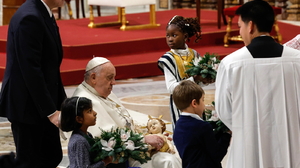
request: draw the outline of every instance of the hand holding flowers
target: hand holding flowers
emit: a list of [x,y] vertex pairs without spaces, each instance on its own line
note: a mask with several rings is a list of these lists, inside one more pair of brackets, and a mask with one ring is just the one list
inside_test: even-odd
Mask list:
[[[231,132],[227,126],[220,120],[215,110],[209,109],[205,109],[205,110],[203,114],[203,119],[211,124],[215,133],[218,134],[216,133],[223,132],[221,133],[225,132],[229,133]],[[212,103],[213,107],[214,105],[214,100]]]
[[218,65],[220,62],[220,60],[218,59],[216,54],[210,54],[207,52],[204,56],[204,57],[197,58],[195,57],[192,62],[192,66],[188,65],[187,67],[189,68],[186,72],[189,76],[193,76],[196,83],[202,82],[204,84],[214,83],[216,78],[217,71]]

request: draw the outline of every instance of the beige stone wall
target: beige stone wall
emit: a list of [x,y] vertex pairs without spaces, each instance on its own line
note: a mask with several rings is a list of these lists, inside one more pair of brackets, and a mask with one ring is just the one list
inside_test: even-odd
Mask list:
[[287,20],[294,21],[300,21],[300,0],[288,0],[290,1],[292,5],[287,8],[287,12],[288,16],[287,15]]

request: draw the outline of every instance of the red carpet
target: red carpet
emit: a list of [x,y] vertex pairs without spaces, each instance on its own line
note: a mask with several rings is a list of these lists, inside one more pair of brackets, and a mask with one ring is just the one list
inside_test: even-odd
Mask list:
[[[180,15],[186,17],[196,17],[195,9],[175,9],[177,10],[159,11],[156,14],[157,21],[161,26],[154,29],[149,29],[125,31],[121,31],[118,26],[113,27],[99,28],[92,29],[87,27],[90,19],[62,20],[57,21],[60,30],[64,51],[64,59],[61,68],[61,73],[64,85],[70,85],[79,84],[83,79],[84,70],[87,63],[93,56],[100,56],[109,58],[117,69],[117,74],[116,79],[120,79],[140,77],[154,76],[162,74],[157,67],[157,61],[160,56],[169,50],[165,40],[165,29],[169,19],[176,15]],[[194,48],[202,55],[206,52],[217,53],[222,57],[242,47],[243,43],[230,44],[228,48],[223,48],[223,38],[225,34],[226,26],[222,25],[221,29],[217,29],[217,15],[215,10],[201,10],[201,20],[202,38],[198,43],[194,43],[192,38],[190,43],[188,43],[189,47]],[[7,26],[0,26],[0,78],[2,80],[5,66],[5,53],[7,30]],[[283,23],[279,23],[280,31],[283,37],[283,42],[286,42],[300,32],[299,27]],[[149,13],[140,13],[136,14],[130,14],[126,15],[130,25],[149,23]],[[118,16],[97,17],[95,19],[96,22],[101,22],[116,21]],[[235,17],[233,24],[234,34],[238,34],[237,17]]]

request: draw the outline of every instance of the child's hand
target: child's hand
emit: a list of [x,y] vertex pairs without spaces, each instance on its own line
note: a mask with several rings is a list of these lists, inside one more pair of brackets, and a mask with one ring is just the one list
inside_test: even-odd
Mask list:
[[232,135],[232,131],[230,130],[229,129],[226,133],[230,134],[231,135]]
[[194,76],[193,76],[195,83],[197,83],[201,82],[205,85],[208,84],[216,82],[215,81],[215,79],[209,78],[204,78],[200,75],[196,75]]
[[103,161],[105,165],[106,166],[111,163],[116,164],[118,164],[118,160],[113,161],[113,157],[111,156],[109,156],[105,158],[101,161]]

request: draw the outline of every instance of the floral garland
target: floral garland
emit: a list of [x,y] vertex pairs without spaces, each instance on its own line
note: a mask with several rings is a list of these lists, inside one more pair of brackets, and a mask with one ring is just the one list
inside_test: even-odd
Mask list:
[[126,162],[130,158],[138,161],[142,164],[146,162],[151,159],[148,152],[148,148],[146,143],[144,143],[142,139],[144,138],[142,134],[132,132],[129,128],[119,128],[113,129],[113,128],[109,131],[105,131],[101,129],[102,132],[100,136],[101,137],[87,138],[91,146],[90,153],[92,158],[92,162],[97,162],[109,156],[113,156],[113,161],[118,161],[116,162],[120,163]]
[[191,65],[188,65],[185,67],[190,68],[185,72],[190,76],[201,75],[203,79],[204,78],[207,78],[215,80],[216,78],[218,64],[220,63],[220,60],[219,60],[217,55],[213,53],[214,54],[211,54],[207,52],[204,56],[204,57],[199,58],[202,60],[199,61],[199,60],[200,59],[195,57],[191,63]]
[[[215,110],[207,109],[206,108],[203,114],[203,119],[211,124],[215,133],[217,134],[221,132],[221,133],[228,132],[229,130],[229,128],[219,119]],[[215,105],[214,100],[212,103],[213,107]]]

